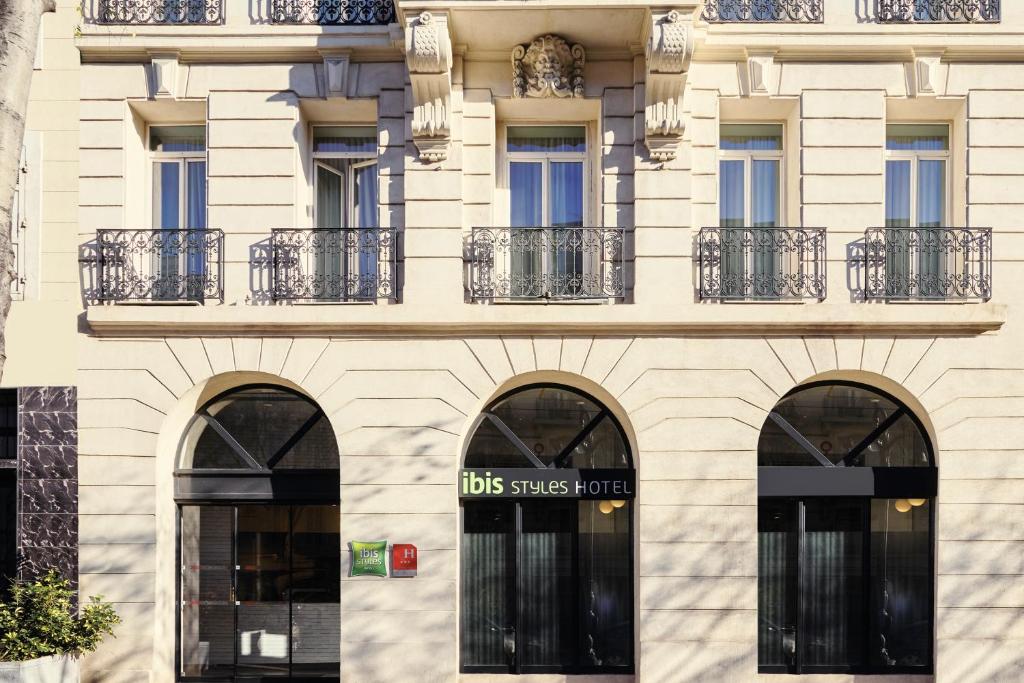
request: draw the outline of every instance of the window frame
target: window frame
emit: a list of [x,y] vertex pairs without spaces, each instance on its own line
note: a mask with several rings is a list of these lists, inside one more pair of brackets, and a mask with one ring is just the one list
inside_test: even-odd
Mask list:
[[[357,127],[372,127],[377,130],[377,122],[365,123],[316,123],[310,125],[309,148],[313,171],[312,196],[312,225],[317,227],[318,209],[319,168],[323,167],[334,173],[338,173],[337,169],[320,161],[327,159],[337,159],[349,161],[348,169],[364,168],[373,165],[378,166],[378,179],[379,177],[379,152],[317,152],[315,148],[318,128]],[[363,229],[369,226],[354,226],[355,209],[354,196],[355,182],[354,173],[346,172],[344,176],[345,195],[343,199],[344,205],[342,213],[347,224],[337,229]],[[379,225],[379,215],[380,197],[378,188],[378,221]]]
[[[542,162],[541,194],[542,225],[528,227],[540,227],[548,229],[556,229],[551,223],[551,207],[549,181],[551,163],[566,162],[582,162],[582,208],[581,221],[583,227],[587,227],[590,220],[591,208],[591,166],[589,156],[592,145],[588,122],[527,122],[506,121],[503,125],[503,135],[502,145],[504,156],[503,168],[506,180],[511,178],[511,165],[515,162]],[[584,150],[580,152],[513,152],[508,149],[508,132],[511,127],[522,128],[531,127],[538,128],[555,126],[570,126],[582,129],[584,136]],[[509,198],[506,219],[511,228],[511,210],[512,206],[511,187],[509,187]]]
[[[903,675],[910,674],[933,675],[935,668],[936,644],[935,633],[937,601],[935,597],[937,540],[936,509],[938,503],[937,476],[938,472],[933,441],[923,422],[906,403],[882,389],[868,384],[844,380],[826,380],[799,385],[786,394],[778,401],[806,390],[823,386],[845,386],[857,388],[876,394],[894,403],[898,412],[909,418],[920,431],[924,439],[929,462],[928,467],[878,467],[766,466],[758,464],[758,517],[760,521],[761,499],[792,502],[797,508],[796,527],[793,531],[797,535],[796,576],[795,663],[791,665],[763,665],[758,661],[758,674],[799,674]],[[871,559],[871,501],[891,499],[924,497],[927,501],[929,514],[928,573],[931,587],[929,608],[931,632],[929,643],[929,664],[925,667],[904,666],[876,667],[867,662],[868,638],[864,642],[865,662],[847,666],[825,665],[805,665],[800,660],[800,623],[804,608],[799,598],[803,571],[802,539],[805,533],[805,507],[808,500],[830,500],[838,498],[861,501],[865,513],[863,566],[865,591],[869,594],[872,586]],[[814,492],[807,487],[827,480],[801,481],[802,470],[812,470],[848,479],[845,483],[838,478],[829,484],[839,483],[838,490]],[[883,477],[882,491],[875,490],[868,494],[856,481],[856,470],[873,469],[877,475],[888,471],[897,477]],[[865,637],[871,634],[870,619],[866,615],[864,623]],[[766,471],[773,475],[770,488],[763,478]],[[899,494],[890,487],[904,487]],[[909,470],[904,481],[898,475]],[[866,599],[866,614],[870,607],[870,600]],[[758,631],[760,635],[760,614],[758,614]],[[760,594],[760,573],[757,587]],[[763,493],[769,487],[770,493]]]
[[[464,664],[461,644],[459,650],[459,672],[463,674],[494,674],[517,675],[543,674],[584,675],[634,675],[636,670],[636,640],[637,636],[636,543],[637,507],[634,499],[629,499],[624,507],[628,512],[627,544],[629,548],[630,624],[631,636],[628,643],[630,661],[628,666],[615,667],[603,666],[598,667],[575,664],[567,666],[532,665],[524,666],[518,657],[520,638],[523,632],[522,621],[523,612],[520,564],[523,528],[523,500],[509,500],[480,502],[459,500],[459,528],[458,537],[460,586],[468,560],[463,540],[466,533],[466,504],[500,505],[512,509],[512,527],[505,540],[506,554],[504,583],[508,592],[508,604],[515,630],[516,655],[513,663],[502,665],[468,665]],[[601,410],[593,421],[597,424],[604,419],[611,420],[625,446],[629,469],[635,471],[633,448],[621,423],[606,404],[582,389],[554,382],[543,382],[523,385],[505,392],[487,404],[475,419],[461,459],[464,463],[469,447],[477,428],[494,408],[511,396],[531,390],[548,388],[564,390],[578,395],[590,401]],[[573,635],[576,660],[582,655],[580,621],[581,610],[579,547],[580,543],[579,520],[579,499],[573,499],[573,542],[572,555],[576,630]],[[467,627],[467,610],[463,604],[460,587],[459,600],[459,637],[460,643]],[[551,501],[541,500],[527,502],[542,505]]]
[[[778,215],[776,228],[785,226],[786,221],[786,172],[785,155],[787,147],[787,139],[786,122],[777,120],[760,121],[754,120],[733,120],[725,121],[719,120],[718,141],[717,140],[718,164],[716,170],[719,186],[719,191],[716,196],[717,222],[720,228],[725,229],[721,224],[721,161],[739,160],[744,162],[744,207],[743,228],[752,229],[752,168],[754,160],[776,160],[779,164],[778,189],[779,198]],[[723,127],[732,125],[778,125],[781,130],[781,145],[779,150],[724,150],[721,145]]]
[[[950,227],[952,213],[952,160],[953,123],[949,121],[902,120],[900,121],[886,121],[884,155],[885,167],[885,185],[888,186],[887,170],[889,161],[909,161],[910,165],[910,220],[909,229],[919,228],[918,203],[918,169],[921,160],[940,160],[945,161],[943,216],[941,227]],[[910,126],[912,125],[941,125],[947,128],[947,148],[943,150],[889,150],[888,145],[889,135],[888,126]],[[889,199],[883,196],[883,208]]]
[[[209,225],[208,167],[208,132],[205,120],[199,122],[166,124],[158,123],[147,124],[146,133],[146,148],[148,164],[149,191],[147,195],[149,210],[151,229],[155,231],[164,230],[204,230],[208,228],[193,228],[186,225],[188,213],[187,201],[188,183],[188,163],[203,162],[204,166],[203,180],[206,200],[203,207],[204,224]],[[156,168],[158,164],[175,162],[179,167],[178,190],[178,228],[161,228],[157,212],[157,181]],[[202,152],[192,151],[171,151],[151,150],[153,128],[189,127],[202,126],[204,131],[204,148]]]

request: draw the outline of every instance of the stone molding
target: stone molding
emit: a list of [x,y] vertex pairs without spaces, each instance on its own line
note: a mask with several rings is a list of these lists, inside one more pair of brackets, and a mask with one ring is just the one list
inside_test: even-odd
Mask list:
[[943,50],[914,50],[913,61],[907,65],[907,71],[908,89],[912,96],[934,96],[940,94],[939,71],[943,55]]
[[187,68],[179,65],[179,57],[177,53],[166,53],[164,54],[152,54],[148,68],[148,74],[149,97],[153,99],[177,99],[184,95],[184,73]]
[[412,136],[421,160],[427,162],[438,162],[447,159],[451,138],[451,106],[453,51],[448,26],[448,16],[425,11],[407,20],[405,36],[405,51],[413,98]]
[[513,78],[513,95],[517,98],[544,98],[548,97],[563,98],[582,98],[584,94],[584,80],[585,50],[581,44],[570,44],[561,37],[551,34],[536,37],[529,45],[517,45],[512,52]]
[[690,22],[684,21],[680,12],[676,10],[651,12],[645,51],[646,68],[645,81],[645,142],[653,160],[661,162],[672,160],[676,157],[685,126],[682,101],[692,46]]

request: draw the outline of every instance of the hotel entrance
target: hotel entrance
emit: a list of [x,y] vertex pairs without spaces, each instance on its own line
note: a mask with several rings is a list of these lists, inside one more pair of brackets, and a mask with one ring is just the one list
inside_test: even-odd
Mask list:
[[178,668],[180,681],[338,681],[340,665],[340,557],[338,453],[334,435],[321,409],[302,395],[273,386],[251,386],[219,396],[197,412],[182,442],[174,489],[178,505],[179,612],[178,617]]

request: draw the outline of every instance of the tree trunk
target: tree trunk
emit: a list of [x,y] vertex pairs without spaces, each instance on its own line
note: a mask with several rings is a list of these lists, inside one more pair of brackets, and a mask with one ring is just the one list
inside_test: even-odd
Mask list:
[[42,13],[55,11],[55,0],[0,0],[0,379],[6,362],[6,341],[5,328],[11,305],[11,286],[15,273],[11,237],[14,191],[19,172],[29,92]]

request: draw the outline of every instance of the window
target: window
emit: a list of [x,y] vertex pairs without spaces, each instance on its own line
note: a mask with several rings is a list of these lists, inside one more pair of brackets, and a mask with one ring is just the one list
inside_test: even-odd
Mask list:
[[583,233],[586,210],[587,145],[585,126],[534,126],[515,125],[507,127],[508,172],[510,196],[511,261],[512,297],[572,296],[585,290],[582,280],[597,267],[588,262],[586,250],[572,245],[590,242]]
[[886,246],[886,271],[890,293],[894,296],[924,295],[945,290],[948,255],[944,233],[948,226],[950,137],[949,126],[945,124],[888,124],[886,138],[886,185],[885,208]]
[[313,250],[316,260],[314,271],[326,284],[322,299],[375,298],[378,292],[377,279],[379,264],[378,233],[378,189],[377,132],[375,126],[315,126],[313,130],[313,154],[315,170],[315,194],[314,213],[316,232]]
[[772,282],[781,269],[781,250],[775,247],[774,229],[780,228],[782,205],[783,129],[781,124],[722,124],[720,129],[719,174],[719,225],[721,230],[721,275],[723,296],[741,297],[748,292],[754,296],[764,296],[776,291]]
[[153,299],[178,299],[199,300],[203,299],[206,264],[206,156],[205,127],[201,125],[181,126],[151,126],[149,132],[149,148],[152,159],[152,228],[159,232],[154,253],[154,271]]
[[[520,673],[631,673],[633,666],[632,501],[560,498],[463,499],[461,663],[463,672]],[[481,415],[469,445],[465,468],[489,468],[517,468],[524,474],[571,470],[591,477],[614,471],[620,476],[633,474],[631,456],[620,425],[605,408],[586,395],[566,387],[545,385],[526,388],[499,399]]]
[[932,668],[934,503],[937,481],[930,444],[921,423],[896,399],[863,385],[824,383],[799,388],[777,404],[763,426],[759,443],[758,566],[759,666],[762,673],[930,673]]

